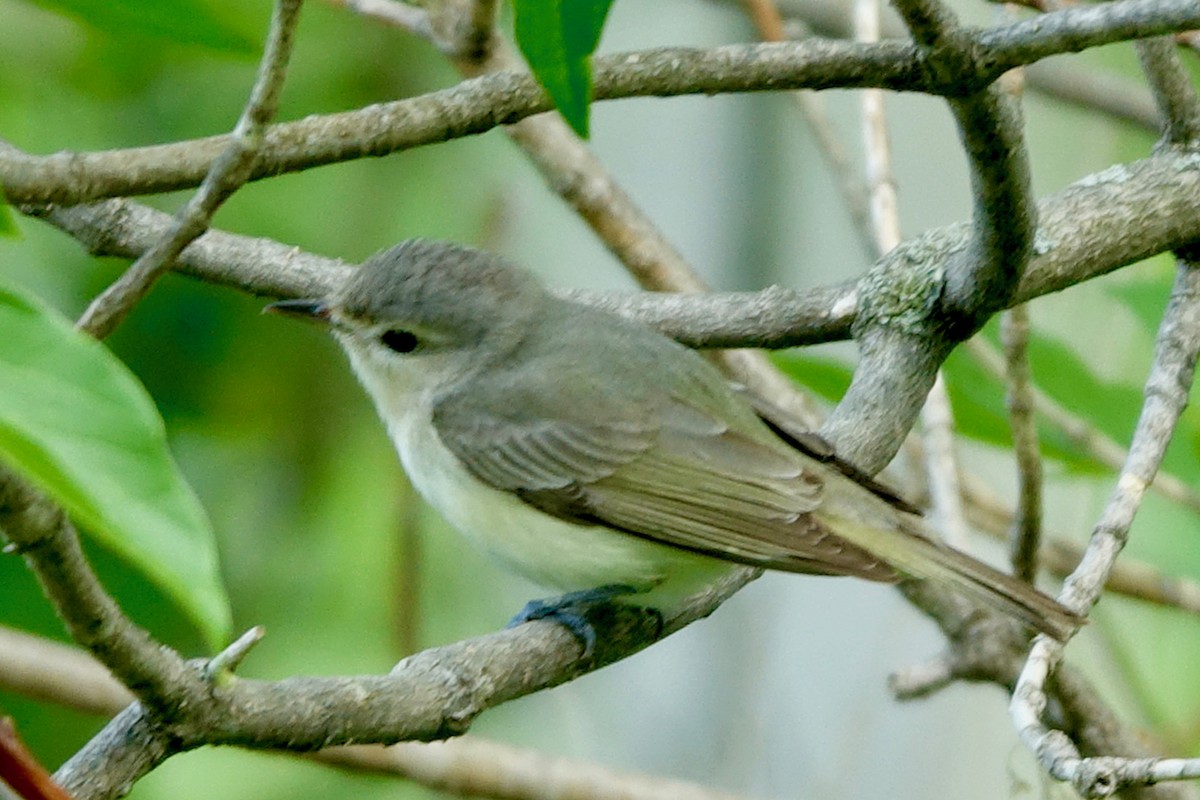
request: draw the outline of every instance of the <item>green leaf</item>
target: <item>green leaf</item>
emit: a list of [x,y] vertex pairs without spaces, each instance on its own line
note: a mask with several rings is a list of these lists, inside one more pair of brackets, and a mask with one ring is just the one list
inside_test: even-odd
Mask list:
[[30,299],[0,285],[0,459],[25,475],[62,505],[87,533],[138,569],[163,589],[200,629],[211,646],[218,649],[227,639],[231,624],[229,603],[219,576],[214,537],[203,509],[178,471],[168,449],[163,424],[148,394],[137,380],[102,344],[74,330],[68,321]]
[[564,118],[580,136],[587,138],[589,104],[592,98],[591,57],[597,46],[612,0],[514,0],[516,39],[536,78],[547,92]]
[[796,382],[808,388],[822,398],[830,402],[838,402],[849,387],[853,371],[847,366],[834,360],[816,357],[793,350],[771,352],[771,359],[786,374]]
[[[1006,401],[1006,388],[1002,381],[990,374],[965,348],[956,348],[943,365],[943,375],[950,398],[956,429],[960,434],[985,443],[1006,448],[1013,447]],[[1037,430],[1041,451],[1044,457],[1055,460],[1073,471],[1091,473],[1107,471],[1107,467],[1083,453],[1059,428],[1038,418]],[[1039,374],[1034,371],[1035,381]]]
[[80,20],[97,29],[113,35],[124,37],[131,35],[167,40],[239,54],[252,54],[256,48],[255,44],[224,24],[201,0],[31,0],[35,4]]

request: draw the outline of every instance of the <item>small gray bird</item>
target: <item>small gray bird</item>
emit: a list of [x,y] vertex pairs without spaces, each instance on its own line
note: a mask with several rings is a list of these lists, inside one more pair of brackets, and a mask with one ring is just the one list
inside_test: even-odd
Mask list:
[[890,583],[907,576],[946,585],[1062,640],[1079,627],[1080,618],[1036,589],[927,537],[921,518],[829,460],[813,457],[769,427],[714,367],[696,353],[642,325],[550,295],[527,273],[490,254],[445,242],[410,240],[370,257],[331,298],[276,302],[267,309],[328,324],[375,403],[414,486],[452,525],[490,556],[542,585],[568,594],[559,600],[530,605],[523,619],[550,615],[577,631],[581,604],[612,600],[664,613],[738,564],[799,573],[853,576]]

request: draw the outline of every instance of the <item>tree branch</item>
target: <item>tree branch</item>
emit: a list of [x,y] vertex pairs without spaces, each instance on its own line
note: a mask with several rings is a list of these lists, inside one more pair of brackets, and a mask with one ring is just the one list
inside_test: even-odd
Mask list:
[[301,6],[301,0],[276,0],[267,41],[251,94],[225,149],[212,163],[199,189],[177,213],[168,232],[152,247],[143,253],[126,272],[91,302],[77,323],[77,328],[101,339],[107,337],[150,290],[155,281],[169,270],[173,261],[185,246],[206,230],[216,210],[250,177],[250,169],[261,148],[264,128],[275,116]]
[[[1062,600],[1071,608],[1083,612],[1096,602],[1116,558],[1123,547],[1136,512],[1158,468],[1190,392],[1200,345],[1200,269],[1187,256],[1181,256],[1175,286],[1159,329],[1152,368],[1146,384],[1146,398],[1133,437],[1128,458],[1120,474],[1116,488],[1095,527],[1084,557],[1064,586]],[[1062,657],[1063,645],[1039,635],[1021,673],[1009,707],[1020,738],[1056,779],[1070,781],[1085,796],[1106,796],[1126,786],[1148,785],[1166,780],[1200,776],[1200,760],[1107,757],[1084,758],[1068,738],[1046,726],[1042,719],[1047,701],[1044,686]]]
[[609,607],[588,615],[598,635],[592,661],[581,663],[579,641],[557,623],[541,620],[473,639],[421,652],[399,662],[390,675],[329,678],[292,678],[271,682],[232,678],[214,685],[209,694],[171,712],[171,717],[154,717],[136,704],[124,710],[58,771],[55,779],[79,800],[105,800],[121,795],[127,787],[171,755],[203,745],[220,744],[299,751],[360,742],[429,741],[463,734],[479,713],[500,703],[560,684],[628,656],[707,615],[760,571],[739,571],[698,594],[672,616],[662,622],[633,608]]
[[[1075,285],[1200,238],[1200,164],[1186,154],[1168,151],[1089,176],[1040,202],[1038,244],[1012,302],[1023,302]],[[574,291],[570,298],[642,321],[691,346],[780,348],[847,339],[858,314],[859,282],[800,290],[773,287],[757,292],[687,295]],[[183,274],[264,297],[325,297],[345,280],[345,264],[266,239],[210,230],[183,250],[175,268]],[[152,244],[170,217],[133,201],[114,200],[80,206],[23,209],[76,237],[95,255],[135,257]],[[933,230],[904,243],[880,263],[910,283],[922,264],[952,262],[968,243],[969,226],[960,223]],[[1125,232],[1119,238],[1107,235],[1116,229]]]
[[8,549],[21,553],[74,640],[88,649],[155,713],[166,712],[193,701],[203,692],[193,671],[173,651],[158,644],[144,631],[127,618],[100,584],[82,552],[76,531],[60,509],[0,464],[0,531],[9,542]]
[[1200,100],[1189,75],[1178,57],[1174,40],[1170,36],[1135,42],[1135,47],[1144,72],[1148,77],[1161,117],[1165,120],[1163,138],[1165,142],[1186,147],[1200,145]]
[[1042,516],[1042,461],[1036,426],[1034,391],[1027,355],[1029,320],[1026,306],[1018,305],[1004,313],[1001,322],[1001,334],[1005,352],[1007,392],[1006,399],[1018,477],[1018,500],[1010,537],[1010,557],[1015,575],[1031,583],[1035,582],[1037,571],[1037,559],[1041,538]]
[[[561,758],[469,736],[432,744],[410,742],[388,747],[373,745],[353,745],[329,748],[309,755],[312,761],[349,770],[394,774],[436,790],[519,800],[534,797],[533,783],[543,798],[627,797],[631,800],[666,800],[685,796],[694,800],[737,800],[734,796],[684,782],[612,770],[584,761]],[[98,661],[77,648],[0,626],[0,687],[13,692],[85,712],[109,716],[117,714],[134,700]]]
[[[1161,117],[1144,85],[1119,75],[1099,72],[1089,67],[1053,60],[1027,65],[1027,79],[1031,88],[1053,99],[1062,101],[1152,130],[1159,130]],[[834,38],[850,38],[851,22],[844,3],[839,0],[779,0],[780,9],[791,19],[801,21],[819,35]],[[884,38],[902,38],[908,34],[898,16],[893,13],[884,17],[881,31]]]
[[[931,69],[915,45],[891,40],[869,45],[824,40],[724,46],[707,50],[668,48],[596,58],[593,68],[596,100],[810,88],[879,88],[963,97],[982,90],[1007,70],[1059,53],[1072,52],[1130,38],[1158,35],[1200,27],[1200,10],[1192,0],[1115,0],[1102,6],[1078,6],[1024,21],[966,34],[972,56],[962,73],[943,74]],[[357,158],[384,155],[431,143],[477,134],[551,109],[548,99],[529,75],[505,72],[485,75],[438,92],[348,112],[318,116],[268,128],[260,156],[251,171],[251,180]],[[101,198],[177,190],[197,186],[228,141],[226,135],[164,145],[93,153],[64,153],[47,156],[6,156],[0,159],[0,182],[11,204],[78,203]]]

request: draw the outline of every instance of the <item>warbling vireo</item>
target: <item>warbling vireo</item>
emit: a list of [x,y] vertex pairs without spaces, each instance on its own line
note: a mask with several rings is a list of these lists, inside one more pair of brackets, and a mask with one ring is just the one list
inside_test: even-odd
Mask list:
[[922,520],[829,463],[805,454],[768,427],[716,369],[695,352],[639,324],[550,295],[529,274],[488,253],[448,243],[413,239],[370,257],[332,297],[275,303],[267,309],[328,323],[377,407],[413,485],[449,522],[489,555],[540,584],[568,594],[562,603],[544,602],[527,616],[555,616],[577,632],[579,603],[609,599],[664,613],[738,563],[800,573],[847,575],[891,583],[905,576],[942,583],[1062,640],[1078,626],[1080,618],[1032,587],[927,537]]

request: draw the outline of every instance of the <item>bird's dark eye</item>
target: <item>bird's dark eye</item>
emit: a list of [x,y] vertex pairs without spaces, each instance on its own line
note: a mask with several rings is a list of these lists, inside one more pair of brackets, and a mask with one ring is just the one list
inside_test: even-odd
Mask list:
[[400,329],[388,330],[381,334],[380,341],[383,345],[395,352],[400,353],[412,353],[419,345],[419,340],[412,332]]

